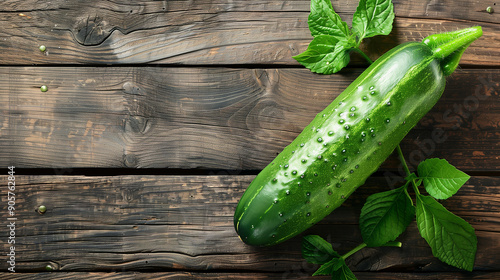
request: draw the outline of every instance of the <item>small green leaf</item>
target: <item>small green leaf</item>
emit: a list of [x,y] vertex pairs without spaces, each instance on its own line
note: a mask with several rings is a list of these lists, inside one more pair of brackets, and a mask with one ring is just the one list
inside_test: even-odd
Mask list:
[[341,256],[338,253],[334,251],[331,244],[319,236],[315,235],[308,235],[303,238],[302,243],[302,254],[303,258],[310,263],[317,264],[323,264],[329,262],[333,258]]
[[337,270],[332,273],[332,279],[337,280],[357,280],[357,279],[353,273],[345,263],[344,261],[344,264]]
[[344,259],[342,258],[333,258],[333,259],[326,263],[321,266],[312,276],[323,275],[331,275],[340,268],[345,265]]
[[446,199],[452,196],[460,189],[463,184],[469,180],[470,176],[459,170],[443,159],[433,158],[432,159],[428,159],[420,163],[417,169],[418,170],[419,178],[423,180],[424,186],[427,192],[436,199]]
[[394,18],[393,4],[391,0],[360,0],[352,21],[352,29],[359,37],[358,41],[360,41],[364,38],[372,37],[378,35],[388,35],[392,30],[392,25]]
[[309,45],[306,51],[298,55],[293,57],[295,59],[304,66],[312,71],[312,72],[324,74],[332,74],[339,71],[348,64],[350,59],[347,46],[347,41],[343,40],[339,41],[334,37],[327,35],[320,35],[315,37]]
[[418,194],[416,202],[416,215],[417,225],[421,235],[427,242],[431,248],[433,255],[448,264],[468,271],[472,271],[477,249],[477,238],[473,227],[464,220],[450,212],[433,198],[429,196],[425,196]]
[[403,179],[407,180],[405,181],[410,181],[418,178],[416,174],[415,173],[411,173],[410,175]]
[[313,37],[320,35],[329,35],[335,37],[339,40],[348,38],[350,34],[349,28],[346,22],[342,21],[340,17],[334,10],[330,1],[331,0],[311,0],[310,9],[311,10],[308,19],[308,25],[310,30]]
[[394,240],[402,233],[403,233],[415,216],[415,208],[409,195],[406,189],[407,184],[399,188],[384,192],[379,193],[369,196],[361,211],[360,220],[360,227],[363,240],[370,247],[382,246],[388,242]]

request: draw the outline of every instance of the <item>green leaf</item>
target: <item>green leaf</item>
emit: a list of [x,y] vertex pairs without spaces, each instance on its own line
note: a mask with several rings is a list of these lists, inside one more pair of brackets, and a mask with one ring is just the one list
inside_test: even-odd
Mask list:
[[420,179],[422,179],[426,190],[430,195],[437,199],[446,199],[452,196],[460,189],[463,184],[469,180],[470,176],[459,170],[443,159],[433,158],[432,159],[428,159],[420,163],[417,169]]
[[326,263],[321,266],[312,276],[323,275],[331,275],[340,268],[345,265],[344,259],[342,258],[333,258],[333,259]]
[[403,233],[415,216],[415,208],[407,191],[407,184],[397,189],[379,193],[369,196],[361,211],[360,220],[360,227],[363,240],[369,247],[381,246],[390,241],[394,240],[402,233]]
[[417,225],[421,235],[427,242],[431,248],[433,255],[448,264],[468,271],[472,271],[477,249],[477,238],[473,227],[464,220],[450,212],[433,198],[429,196],[425,196],[418,194],[416,202],[416,215]]
[[331,244],[319,236],[315,235],[308,235],[303,238],[302,243],[302,254],[303,258],[310,263],[317,264],[323,264],[329,262],[333,258],[341,256],[338,253],[334,251]]
[[311,10],[308,19],[308,25],[310,30],[313,37],[320,35],[329,35],[335,37],[339,40],[348,38],[350,35],[350,31],[347,25],[334,10],[330,1],[331,0],[311,0],[310,9]]
[[393,4],[391,0],[360,0],[352,21],[352,28],[359,38],[358,42],[365,38],[372,37],[378,35],[388,35],[392,30],[392,25],[394,18]]
[[332,279],[337,280],[357,280],[357,279],[353,273],[345,263],[344,261],[344,264],[337,270],[332,273]]
[[349,54],[349,50],[347,47],[347,41],[342,40],[340,41],[329,35],[320,35],[315,37],[309,45],[306,51],[298,55],[293,57],[295,59],[304,66],[312,71],[312,72],[324,74],[332,74],[339,71],[348,64],[350,59]]

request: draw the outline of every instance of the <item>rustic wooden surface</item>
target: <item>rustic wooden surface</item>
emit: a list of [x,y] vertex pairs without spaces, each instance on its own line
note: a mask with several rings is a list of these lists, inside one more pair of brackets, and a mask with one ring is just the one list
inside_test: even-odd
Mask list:
[[[348,69],[331,76],[316,75],[301,67],[291,57],[305,50],[311,38],[307,25],[310,1],[233,0],[165,1],[62,1],[4,0],[0,9],[0,51],[0,162],[2,189],[1,225],[5,227],[7,166],[16,165],[16,218],[16,274],[6,273],[7,263],[0,257],[0,279],[331,279],[310,276],[317,267],[304,261],[300,254],[300,236],[275,247],[255,248],[244,245],[233,231],[232,217],[237,201],[253,177],[362,71],[367,64],[354,54]],[[500,7],[495,2],[479,0],[405,1],[393,0],[396,16],[393,32],[389,36],[366,39],[363,46],[371,58],[375,58],[399,43],[421,39],[430,34],[478,25],[483,27],[484,35],[467,50],[457,71],[449,78],[444,96],[401,143],[411,168],[427,156],[444,158],[473,177],[453,198],[443,202],[446,207],[472,224],[478,236],[478,251],[473,273],[466,273],[443,264],[434,257],[413,222],[402,237],[403,248],[365,249],[349,258],[348,263],[359,279],[500,279],[500,103]],[[351,196],[342,207],[303,234],[318,234],[332,242],[336,251],[345,252],[361,242],[358,226],[359,211],[368,195],[396,186],[402,174],[397,157],[390,157],[367,183]],[[332,6],[349,23],[358,1],[335,1]],[[3,257],[7,251],[7,230],[0,230]],[[35,211],[42,204],[48,207],[43,216]],[[486,6],[498,7],[498,12],[487,14]],[[48,85],[49,92],[40,93],[40,85]],[[40,44],[48,47],[46,52],[38,51]],[[54,272],[45,272],[48,264],[54,268]]]
[[[32,1],[6,0],[0,15],[4,37],[0,42],[0,48],[4,51],[0,59],[1,64],[97,64],[122,63],[232,64],[298,64],[290,57],[304,51],[311,39],[307,24],[310,1],[305,0],[293,1],[262,0],[249,2],[245,0],[225,1],[221,0],[207,1],[97,1]],[[487,30],[480,43],[470,47],[462,59],[462,64],[499,65],[499,50],[500,44],[494,34],[499,32],[500,17],[498,13],[488,14],[485,10],[488,4],[481,0],[445,0],[441,1],[394,1],[396,17],[394,33],[390,37],[369,39],[366,46],[376,45],[368,50],[374,56],[379,56],[382,50],[387,50],[404,41],[420,40],[429,34],[468,27],[472,24],[480,24]],[[333,1],[333,7],[349,23],[359,1]],[[48,46],[47,54],[41,54],[37,49],[40,44]]]
[[[314,265],[308,265],[300,256],[300,236],[280,245],[267,248],[256,248],[243,244],[234,232],[233,223],[234,209],[245,188],[254,177],[253,175],[199,176],[143,176],[131,175],[98,177],[78,176],[26,176],[16,178],[18,209],[16,213],[20,244],[16,245],[16,252],[21,258],[19,266],[24,271],[40,271],[48,262],[58,270],[67,271],[180,269],[189,271],[212,270],[240,270],[291,273],[298,269],[313,272]],[[499,251],[500,229],[498,225],[500,218],[500,178],[479,176],[473,178],[452,198],[442,203],[451,211],[467,220],[476,230],[479,246],[475,266],[477,271],[488,271],[500,267]],[[448,266],[435,259],[413,223],[400,240],[405,245],[401,248],[387,248],[367,249],[361,254],[353,255],[348,261],[354,271],[372,271],[402,269],[409,271],[430,272],[449,270]],[[361,207],[368,195],[389,189],[385,177],[374,177],[352,195],[344,205],[304,234],[322,234],[334,244],[334,249],[340,252],[347,252],[361,242],[357,221]],[[39,205],[46,205],[46,213],[41,215],[36,211]],[[8,235],[3,231],[1,238],[6,239]],[[1,176],[0,180],[7,181],[7,176]]]
[[[361,73],[362,69],[351,69],[334,76],[316,75],[305,69],[279,68],[269,69],[128,67],[8,67],[0,69],[0,110],[7,113],[0,117],[0,143],[5,149],[0,149],[0,165],[15,165],[19,167],[76,167],[189,168],[250,170],[262,169],[323,109],[356,77]],[[405,151],[418,151],[409,159],[412,164],[424,159],[422,154],[443,157],[461,169],[479,171],[500,169],[500,137],[499,128],[500,100],[498,96],[500,70],[459,69],[449,80],[444,96],[402,143]],[[385,168],[396,168],[397,160],[387,161]],[[49,92],[42,93],[39,89],[40,83],[49,86]]]

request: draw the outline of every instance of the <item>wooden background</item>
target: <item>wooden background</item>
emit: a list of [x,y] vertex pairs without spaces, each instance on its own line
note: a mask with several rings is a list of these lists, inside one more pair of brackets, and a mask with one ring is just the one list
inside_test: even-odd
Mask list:
[[[307,25],[310,1],[259,0],[111,1],[64,1],[4,0],[0,9],[0,149],[1,223],[0,238],[2,245],[0,279],[308,279],[318,266],[303,261],[299,242],[304,234],[318,234],[333,243],[335,250],[344,253],[361,242],[358,226],[359,212],[367,196],[396,186],[402,173],[398,160],[393,155],[342,207],[300,236],[280,245],[267,248],[248,247],[239,240],[233,228],[233,213],[238,200],[254,176],[367,66],[354,54],[349,68],[330,76],[316,75],[301,67],[291,57],[305,50],[311,38]],[[421,39],[430,34],[478,25],[483,27],[484,35],[467,50],[457,71],[450,77],[442,99],[401,143],[411,167],[427,157],[442,157],[473,177],[453,198],[443,202],[446,207],[472,224],[478,236],[478,251],[473,273],[466,273],[446,265],[435,258],[413,223],[401,237],[403,248],[367,248],[348,259],[348,264],[359,279],[500,279],[500,31],[500,2],[480,0],[393,1],[396,15],[393,32],[388,36],[366,39],[363,47],[373,60],[399,43]],[[16,274],[7,273],[7,166],[16,166]],[[335,10],[349,23],[358,1],[332,1]],[[39,205],[45,205],[48,210],[43,216],[36,212]],[[40,85],[47,85],[49,90],[42,94]],[[488,5],[499,12],[486,13]],[[39,52],[39,45],[47,46],[46,52]]]

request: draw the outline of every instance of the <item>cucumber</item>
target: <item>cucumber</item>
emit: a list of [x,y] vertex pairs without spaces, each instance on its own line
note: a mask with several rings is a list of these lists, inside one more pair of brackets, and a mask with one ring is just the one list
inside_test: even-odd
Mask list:
[[242,241],[250,245],[267,246],[280,243],[302,232],[322,219],[343,203],[385,160],[389,156],[404,137],[436,103],[444,91],[446,78],[456,67],[461,55],[467,46],[482,34],[480,26],[458,31],[430,36],[422,42],[410,42],[398,46],[383,55],[369,67],[308,125],[291,144],[286,147],[272,162],[259,173],[246,190],[239,202],[234,215],[234,226]]

